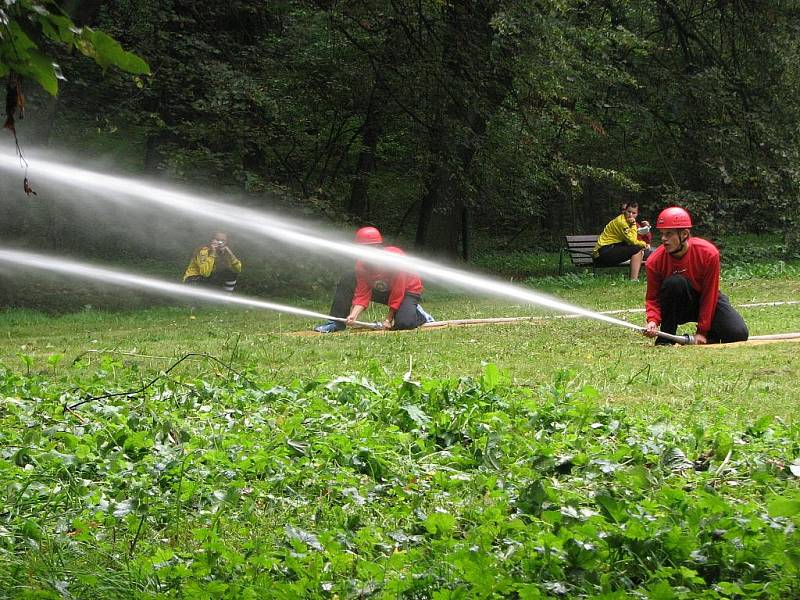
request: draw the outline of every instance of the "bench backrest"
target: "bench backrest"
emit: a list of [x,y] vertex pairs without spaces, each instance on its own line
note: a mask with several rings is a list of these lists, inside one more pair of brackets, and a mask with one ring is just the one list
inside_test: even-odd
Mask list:
[[587,266],[592,266],[592,252],[597,241],[599,235],[567,235],[565,238],[568,250],[573,264],[580,267]]

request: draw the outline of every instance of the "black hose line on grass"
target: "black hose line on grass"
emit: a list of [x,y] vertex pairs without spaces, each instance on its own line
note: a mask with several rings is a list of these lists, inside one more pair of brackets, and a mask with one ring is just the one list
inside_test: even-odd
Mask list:
[[98,400],[122,396],[134,396],[143,392],[164,377],[181,363],[190,358],[204,358],[215,362],[221,365],[234,374],[246,380],[244,376],[229,365],[212,355],[205,353],[187,353],[149,382],[143,386],[137,389],[133,389],[123,392],[109,393],[97,396],[88,395],[80,401],[70,405],[65,404],[63,412],[71,412],[75,409],[87,403]]

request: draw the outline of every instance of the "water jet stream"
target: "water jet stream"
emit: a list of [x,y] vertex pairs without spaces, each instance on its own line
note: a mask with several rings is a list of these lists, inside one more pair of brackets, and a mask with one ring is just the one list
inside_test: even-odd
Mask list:
[[[0,261],[21,266],[70,275],[88,279],[130,287],[142,288],[155,292],[197,299],[244,306],[321,319],[328,319],[344,322],[344,319],[290,306],[263,301],[258,299],[181,284],[96,267],[76,262],[34,253],[0,248]],[[367,328],[374,328],[374,324],[358,321],[356,325]]]
[[[643,328],[628,322],[572,305],[522,287],[509,284],[499,280],[473,274],[408,255],[402,256],[384,252],[375,248],[327,239],[325,232],[316,233],[285,220],[281,220],[262,212],[146,183],[130,178],[113,176],[35,158],[38,179],[49,179],[59,183],[97,191],[106,195],[104,200],[122,202],[121,195],[134,197],[143,202],[160,206],[169,211],[202,216],[237,229],[247,229],[272,238],[295,245],[306,250],[315,249],[359,259],[386,266],[415,271],[432,279],[465,288],[546,307],[562,312],[570,313],[641,332]],[[0,154],[0,168],[10,171],[19,169],[19,159],[13,155]]]

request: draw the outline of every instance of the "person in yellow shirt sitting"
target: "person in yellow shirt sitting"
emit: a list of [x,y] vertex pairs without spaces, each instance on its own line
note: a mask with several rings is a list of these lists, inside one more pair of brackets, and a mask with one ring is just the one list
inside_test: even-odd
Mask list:
[[238,276],[242,269],[242,263],[234,254],[228,245],[228,237],[226,233],[218,231],[214,233],[212,240],[209,244],[201,246],[195,250],[183,277],[183,283],[195,285],[207,285],[213,287],[221,287],[223,291],[233,292],[237,282]]
[[638,216],[638,203],[630,202],[623,205],[623,213],[608,223],[599,237],[593,251],[593,261],[596,266],[614,266],[630,260],[630,280],[637,280],[641,266],[647,255],[651,251],[650,244],[638,236],[649,233],[649,224],[646,220],[637,225],[636,220]]

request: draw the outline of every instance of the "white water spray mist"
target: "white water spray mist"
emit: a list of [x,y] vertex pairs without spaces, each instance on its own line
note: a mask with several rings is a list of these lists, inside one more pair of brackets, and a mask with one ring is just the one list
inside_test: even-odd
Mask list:
[[[321,253],[342,255],[397,269],[412,270],[431,279],[497,297],[505,297],[567,313],[571,313],[610,324],[640,331],[641,327],[628,322],[569,304],[523,287],[509,284],[499,280],[473,274],[416,257],[391,254],[372,247],[328,239],[334,235],[329,232],[315,231],[264,212],[237,206],[197,195],[161,187],[131,178],[103,174],[29,156],[29,162],[36,166],[37,176],[82,189],[91,189],[104,195],[103,201],[129,203],[125,198],[133,197],[141,202],[162,207],[166,211],[201,216],[232,228],[245,229],[308,250],[315,250]],[[0,154],[0,168],[7,170],[19,170],[19,161],[14,155]]]

